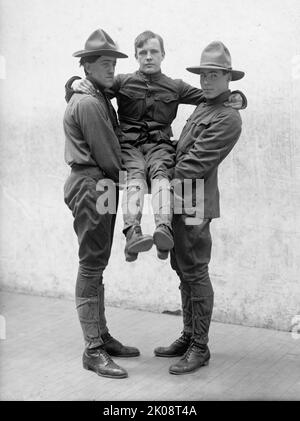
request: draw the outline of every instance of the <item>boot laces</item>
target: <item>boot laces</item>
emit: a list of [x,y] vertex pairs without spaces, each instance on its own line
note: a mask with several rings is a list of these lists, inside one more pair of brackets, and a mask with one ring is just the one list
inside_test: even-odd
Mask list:
[[107,352],[103,349],[102,350],[102,354],[104,361],[108,364],[114,363],[112,359]]
[[192,341],[184,356],[185,360],[186,358],[187,360],[192,352],[199,353],[201,354],[205,352],[205,348],[199,345],[193,341]]
[[141,227],[138,225],[137,224],[134,228],[134,232],[138,234],[142,234]]
[[194,343],[192,342],[189,347],[185,353],[183,358],[186,359],[188,359],[194,347]]

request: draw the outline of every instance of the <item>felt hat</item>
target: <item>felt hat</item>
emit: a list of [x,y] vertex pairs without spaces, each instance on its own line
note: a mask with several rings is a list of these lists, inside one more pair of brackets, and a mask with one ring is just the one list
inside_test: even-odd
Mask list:
[[101,29],[97,29],[90,35],[86,42],[83,50],[80,50],[72,54],[75,57],[100,56],[107,56],[119,58],[127,58],[127,55],[119,51],[115,43],[109,35],[105,31]]
[[200,64],[199,66],[188,67],[185,69],[192,73],[200,74],[202,70],[210,69],[215,70],[223,70],[230,71],[232,76],[232,81],[238,80],[244,77],[245,73],[242,71],[232,69],[231,58],[229,51],[223,43],[219,41],[213,41],[204,49],[201,55]]

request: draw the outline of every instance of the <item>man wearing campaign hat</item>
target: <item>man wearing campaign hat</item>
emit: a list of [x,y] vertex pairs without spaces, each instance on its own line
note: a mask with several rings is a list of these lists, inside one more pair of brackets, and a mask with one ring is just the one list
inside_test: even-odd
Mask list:
[[[200,83],[206,100],[195,109],[182,131],[177,147],[175,171],[174,177],[181,183],[185,180],[193,180],[194,186],[196,180],[204,180],[204,212],[202,220],[192,223],[190,214],[188,226],[186,212],[174,215],[173,221],[174,241],[174,248],[171,253],[171,265],[179,277],[183,316],[183,329],[182,336],[166,347],[159,347],[154,350],[155,355],[161,357],[182,357],[178,362],[170,366],[169,373],[178,375],[192,372],[207,364],[210,358],[210,352],[208,346],[208,335],[213,307],[213,290],[208,271],[212,244],[210,232],[210,225],[211,219],[219,217],[218,166],[230,152],[236,143],[241,133],[242,122],[238,111],[230,107],[223,106],[231,94],[229,87],[229,82],[239,80],[244,76],[244,72],[232,69],[230,52],[222,42],[216,41],[209,44],[204,50],[201,56],[200,66],[188,67],[188,71],[200,75]],[[194,197],[199,193],[193,186]]]
[[[174,246],[172,227],[172,201],[170,182],[172,178],[176,152],[176,143],[170,139],[173,135],[171,125],[177,115],[178,105],[183,104],[199,105],[204,99],[202,90],[194,87],[179,79],[173,79],[162,73],[161,66],[165,56],[164,42],[161,36],[151,31],[144,31],[136,37],[134,44],[135,57],[140,67],[136,72],[116,75],[113,86],[109,89],[108,96],[117,98],[118,112],[121,132],[120,137],[124,166],[127,172],[127,183],[122,200],[124,225],[123,232],[126,237],[125,255],[126,261],[131,262],[136,260],[140,252],[148,251],[154,243],[157,249],[157,256],[161,259],[167,259],[170,251]],[[151,187],[154,218],[156,227],[153,236],[143,234],[141,228],[141,221],[143,209],[144,193],[147,189],[146,181]],[[67,82],[66,88],[67,92],[66,100],[72,95],[74,90],[93,94],[94,89],[86,78],[79,81],[74,77]],[[227,102],[233,107],[242,108],[246,107],[246,98],[238,91],[233,93]]]
[[[119,173],[122,169],[121,152],[118,136],[118,124],[114,109],[104,91],[112,86],[117,58],[127,58],[126,54],[120,52],[111,37],[101,28],[92,33],[86,42],[84,49],[73,54],[74,57],[79,57],[87,78],[95,89],[95,95],[74,94],[67,106],[64,117],[65,145],[65,161],[71,168],[71,173],[64,184],[64,200],[72,212],[74,219],[74,228],[78,238],[79,248],[79,266],[75,290],[76,306],[86,345],[83,356],[83,367],[102,376],[114,378],[123,378],[128,376],[126,370],[116,364],[111,357],[134,357],[140,355],[137,348],[125,346],[111,336],[108,329],[105,316],[103,274],[109,260],[112,245],[118,198],[117,188],[103,189],[106,181],[118,182]],[[105,191],[107,201],[114,205],[110,211],[98,205]]]

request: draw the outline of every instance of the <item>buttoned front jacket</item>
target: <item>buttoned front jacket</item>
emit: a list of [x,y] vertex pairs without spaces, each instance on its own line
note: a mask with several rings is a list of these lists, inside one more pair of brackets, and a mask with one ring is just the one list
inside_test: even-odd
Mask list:
[[113,108],[104,92],[98,90],[95,96],[83,94],[73,94],[66,108],[63,122],[65,135],[65,162],[72,167],[75,164],[85,166],[97,167],[101,169],[105,177],[118,182],[119,177],[119,173],[122,169],[121,146],[120,148],[117,120],[114,114]]
[[181,180],[187,179],[192,180],[200,179],[204,180],[204,218],[215,218],[220,216],[219,194],[218,183],[218,166],[230,152],[239,138],[241,133],[242,122],[238,111],[230,107],[226,107],[222,104],[228,99],[231,92],[227,91],[216,98],[200,104],[191,115],[182,131],[180,138],[177,145],[176,162],[174,178]]
[[147,75],[137,71],[129,74],[120,74],[115,77],[114,86],[107,92],[111,98],[116,97],[118,108],[118,114],[121,131],[121,136],[120,141],[133,143],[146,141],[155,142],[162,140],[169,140],[172,135],[171,124],[176,117],[179,104],[185,104],[198,105],[205,99],[201,90],[190,85],[179,79],[172,79],[160,72],[152,75]]

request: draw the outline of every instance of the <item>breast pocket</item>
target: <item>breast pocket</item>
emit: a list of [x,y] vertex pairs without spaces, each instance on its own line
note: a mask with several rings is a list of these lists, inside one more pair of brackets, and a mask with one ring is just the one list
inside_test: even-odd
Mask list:
[[187,130],[180,146],[180,150],[181,149],[183,153],[187,153],[192,147],[198,138],[201,136],[202,132],[210,126],[210,119],[206,118],[200,121],[196,121],[192,119],[188,119],[187,122],[188,130]]
[[121,89],[118,94],[117,99],[118,107],[118,111],[120,118],[139,119],[143,113],[145,98],[145,93],[143,92],[126,89]]
[[175,118],[177,113],[178,105],[178,98],[179,98],[177,94],[173,94],[165,94],[155,95],[154,100],[154,119],[158,122],[171,124]]

